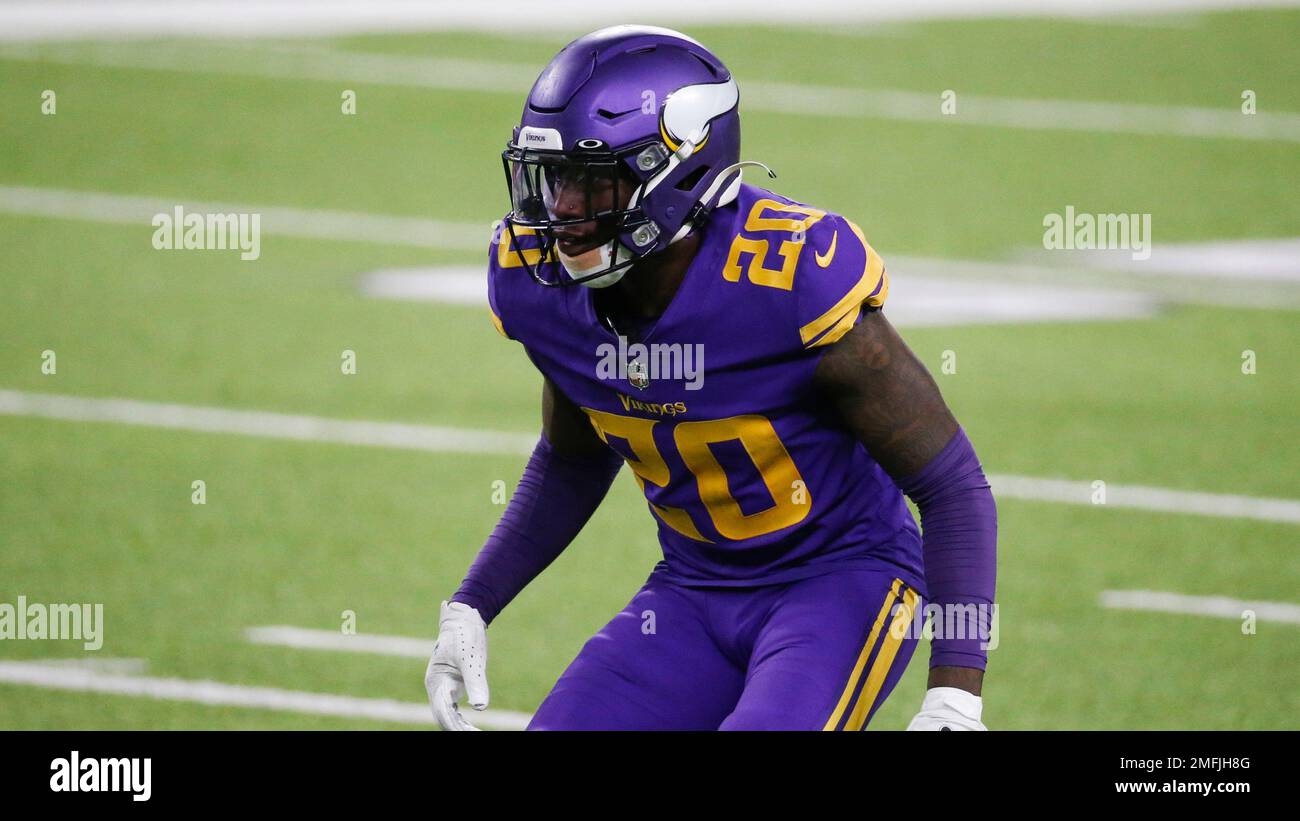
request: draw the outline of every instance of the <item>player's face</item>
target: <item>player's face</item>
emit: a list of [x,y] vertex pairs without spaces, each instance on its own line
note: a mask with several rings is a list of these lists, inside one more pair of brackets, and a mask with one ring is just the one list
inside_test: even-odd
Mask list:
[[607,215],[627,207],[631,197],[635,183],[630,174],[615,166],[594,166],[571,164],[556,167],[547,190],[546,205],[549,217],[557,221],[579,220],[569,225],[557,226],[553,231],[560,251],[567,256],[576,257],[611,240],[617,231],[617,223]]

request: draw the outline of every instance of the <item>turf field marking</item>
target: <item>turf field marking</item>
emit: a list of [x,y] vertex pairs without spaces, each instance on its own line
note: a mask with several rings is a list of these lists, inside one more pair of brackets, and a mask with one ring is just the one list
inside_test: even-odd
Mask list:
[[47,659],[29,662],[40,666],[71,669],[80,669],[120,675],[144,675],[149,667],[146,660],[142,658],[122,658],[87,656],[83,658]]
[[[1049,252],[1067,264],[1082,268],[1117,270],[1132,274],[1176,274],[1185,278],[1273,281],[1283,283],[1300,283],[1300,238],[1256,239],[1187,243],[1156,243],[1151,249],[1151,256],[1144,260],[1133,260],[1131,251],[1118,249],[1053,251]],[[1041,248],[1025,251],[1024,258],[1029,261],[1044,261],[1048,252]]]
[[358,288],[364,295],[376,298],[483,307],[487,305],[487,281],[484,264],[470,266],[446,266],[376,270],[359,277]]
[[[0,683],[30,686],[48,689],[118,695],[219,706],[260,709],[396,723],[428,725],[435,723],[428,704],[219,683],[215,681],[124,675],[84,668],[28,662],[0,662]],[[471,711],[468,716],[472,723],[487,729],[523,730],[531,718],[528,713],[500,710],[486,710],[482,712]]]
[[[342,242],[369,242],[412,247],[484,252],[489,241],[490,222],[449,222],[422,218],[259,205],[215,203],[161,197],[21,186],[0,186],[0,213],[135,226],[152,234],[152,214],[168,212],[180,204],[192,213],[260,213],[265,233]],[[1050,318],[1077,318],[1085,302],[1088,310],[1131,318],[1149,315],[1155,306],[1149,300],[1127,294],[1144,294],[1161,301],[1263,308],[1300,307],[1300,292],[1292,283],[1242,278],[1231,288],[1188,287],[1188,277],[1145,269],[1140,278],[1128,272],[1011,262],[972,260],[949,260],[889,254],[891,269],[911,273],[909,278],[919,282],[923,278],[994,281],[1004,287],[1011,283],[1039,284],[1052,288],[1079,287],[1075,308],[1060,303]],[[360,281],[362,290],[371,295],[436,299],[454,304],[481,305],[484,279],[481,265],[437,269],[438,283],[417,281],[408,269],[386,269]],[[1081,262],[1073,256],[1053,257],[1054,262]],[[1018,306],[1010,299],[1001,308],[1012,311]],[[907,288],[907,282],[898,277],[893,287]],[[952,296],[946,286],[935,293],[940,296]],[[893,307],[891,318],[907,310]]]
[[400,423],[334,419],[320,417],[119,399],[96,399],[0,389],[0,415],[28,416],[86,422],[103,422],[201,432],[439,452],[514,454],[531,453],[538,435],[498,432]]
[[996,474],[988,476],[996,497],[1093,506],[1101,508],[1128,508],[1164,513],[1197,515],[1225,518],[1241,518],[1284,523],[1300,523],[1300,501],[1284,499],[1207,493],[1146,486],[1106,483],[1105,504],[1094,504],[1093,499],[1095,491],[1090,481],[1048,479]]
[[808,0],[795,4],[724,0],[661,7],[623,2],[590,3],[586,0],[549,0],[545,5],[525,0],[500,0],[494,3],[414,3],[407,0],[278,0],[274,3],[155,0],[100,0],[96,2],[68,0],[58,3],[11,0],[0,5],[0,39],[29,40],[205,34],[243,37],[455,30],[573,32],[627,21],[630,16],[643,23],[676,26],[734,24],[739,20],[754,24],[809,25],[921,19],[970,19],[1031,14],[1082,17],[1136,13],[1138,25],[1158,12],[1286,5],[1285,0],[1092,0],[1084,5],[1073,0],[879,0],[867,4],[848,0]]
[[[412,217],[243,204],[209,203],[160,197],[33,187],[0,185],[0,212],[29,217],[84,220],[133,226],[152,234],[151,217],[181,204],[191,213],[261,213],[261,226],[267,233],[324,240],[368,242],[402,246],[485,252],[490,236],[490,222],[451,222]],[[1082,309],[1133,318],[1150,314],[1155,309],[1152,301],[1132,294],[1142,294],[1168,302],[1272,308],[1300,306],[1300,288],[1288,282],[1243,276],[1232,289],[1187,288],[1187,278],[1204,279],[1198,272],[1184,276],[1146,269],[1140,278],[1131,271],[1023,263],[929,258],[890,254],[887,259],[892,271],[908,271],[910,281],[922,278],[992,280],[1001,287],[1015,282],[1052,288],[1079,287],[1078,306],[1057,305],[1066,314],[1047,317],[1077,319]],[[439,282],[414,282],[409,270],[389,269],[362,280],[361,288],[378,296],[402,296],[414,290],[429,298],[442,294],[444,302],[482,306],[483,276],[481,266],[438,270]],[[1001,304],[1002,312],[1017,310],[1016,299]],[[1065,263],[1085,261],[1056,255],[1052,261]],[[896,277],[895,288],[907,288],[906,280]],[[945,287],[937,292],[939,296],[952,297]],[[892,318],[907,310],[894,307]],[[1087,291],[1100,292],[1094,296],[1081,297]]]
[[1057,130],[1162,136],[1300,142],[1300,113],[1268,112],[1244,117],[1237,107],[1214,108],[1056,99],[1008,98],[962,93],[959,115],[944,116],[935,102],[938,95],[929,93],[751,81],[742,85],[747,109],[777,113],[844,118],[863,118],[1037,130]]
[[[1281,274],[1288,261],[1261,253],[1252,255],[1246,248],[1242,257],[1223,264],[1216,272],[1217,278],[1232,279],[1232,288],[1204,288],[1205,275],[1189,260],[1187,265],[1170,264],[1166,270],[1127,260],[1111,266],[1085,255],[1093,252],[1053,252],[1049,255],[1039,248],[1023,253],[1020,262],[931,258],[889,254],[885,260],[891,271],[905,272],[908,278],[927,277],[950,280],[993,281],[1002,286],[1040,285],[1142,294],[1161,303],[1193,304],[1277,309],[1300,308],[1300,281]],[[1188,258],[1196,253],[1191,244],[1177,246],[1190,251]],[[1213,243],[1224,248],[1238,243]],[[1289,241],[1277,241],[1277,246],[1284,246]]]
[[[856,119],[862,118],[1037,130],[1061,130],[1185,137],[1300,142],[1300,113],[1263,111],[1245,117],[1235,104],[1219,108],[1056,99],[1011,98],[962,93],[959,115],[945,116],[940,110],[938,93],[790,83],[742,79],[745,111]],[[540,67],[530,64],[357,52],[312,45],[269,45],[180,41],[140,47],[129,44],[9,44],[0,49],[0,57],[76,65],[224,74],[520,95],[528,92]]]
[[0,186],[0,213],[133,225],[139,227],[146,237],[154,232],[151,221],[155,214],[172,212],[178,204],[190,213],[256,213],[261,215],[261,227],[265,233],[316,239],[338,239],[439,249],[485,251],[491,236],[491,223],[446,222],[421,218],[327,210],[205,202],[181,198],[129,195],[18,186]]
[[348,635],[335,630],[321,630],[278,625],[248,628],[245,635],[248,641],[257,644],[305,649],[327,650],[366,653],[406,658],[429,659],[433,649],[434,640],[399,636],[363,634]]
[[[1105,321],[1148,318],[1156,314],[1158,298],[1135,291],[1012,282],[999,278],[977,281],[946,278],[942,276],[916,276],[910,270],[907,259],[891,258],[891,322],[901,327],[917,327],[1067,321]],[[360,292],[372,297],[485,307],[487,303],[486,279],[481,265],[378,270],[361,277]],[[940,261],[933,261],[929,268],[941,269]]]
[[1101,606],[1108,609],[1140,610],[1186,614],[1242,620],[1244,611],[1253,611],[1258,618],[1265,621],[1300,624],[1300,605],[1275,602],[1242,600],[1216,596],[1197,596],[1146,590],[1105,590],[1100,595]]
[[[363,421],[119,399],[91,398],[0,389],[0,415],[58,419],[71,421],[115,423],[209,433],[223,433],[272,438],[372,446],[421,451],[502,454],[524,456],[531,453],[538,437],[532,434],[387,422]],[[997,497],[1225,518],[1241,518],[1293,524],[1300,523],[1300,501],[1187,491],[1135,485],[1107,484],[1105,505],[1093,505],[1094,490],[1091,482],[994,474],[988,476]]]

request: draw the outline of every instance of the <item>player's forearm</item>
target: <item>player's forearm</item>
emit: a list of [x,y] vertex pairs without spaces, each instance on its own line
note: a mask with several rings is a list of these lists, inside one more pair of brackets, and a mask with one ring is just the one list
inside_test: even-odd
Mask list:
[[[929,603],[942,608],[942,624],[937,625],[931,653],[931,668],[963,668],[981,672],[986,666],[996,574],[997,509],[987,480],[965,432],[959,429],[949,442],[923,470],[900,480],[899,485],[917,505],[921,518],[924,561]],[[966,677],[971,674],[944,672],[939,678]]]
[[559,453],[543,434],[499,522],[472,564],[464,580],[452,599],[473,606],[488,623],[530,582],[557,558],[581,530],[605,496],[623,461],[611,451],[582,456]]
[[977,696],[981,696],[984,673],[982,669],[967,667],[940,666],[930,668],[927,684],[927,688],[946,687],[952,687],[964,690]]

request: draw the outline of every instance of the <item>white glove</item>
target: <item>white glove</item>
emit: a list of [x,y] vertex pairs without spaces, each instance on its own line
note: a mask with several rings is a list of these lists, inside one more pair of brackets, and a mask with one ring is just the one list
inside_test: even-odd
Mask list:
[[935,687],[927,690],[921,710],[907,727],[907,731],[956,731],[961,730],[984,731],[988,729],[981,723],[982,707],[982,698],[962,689],[950,687]]
[[473,731],[478,730],[459,713],[457,703],[463,695],[475,710],[485,710],[489,699],[489,690],[486,678],[487,649],[485,624],[477,610],[463,603],[442,601],[441,605],[439,633],[426,673],[425,684],[434,717],[443,730]]

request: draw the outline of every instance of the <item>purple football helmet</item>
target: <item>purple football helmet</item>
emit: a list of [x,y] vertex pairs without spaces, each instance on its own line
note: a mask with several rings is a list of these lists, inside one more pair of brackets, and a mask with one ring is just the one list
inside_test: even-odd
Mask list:
[[614,284],[638,260],[660,251],[704,224],[711,210],[734,199],[740,187],[738,89],[726,66],[698,42],[669,28],[623,25],[602,29],[573,41],[552,59],[533,86],[503,159],[513,207],[504,224],[517,248],[520,236],[535,234],[540,247],[536,265],[524,261],[535,280],[549,287],[579,283],[596,288]]

